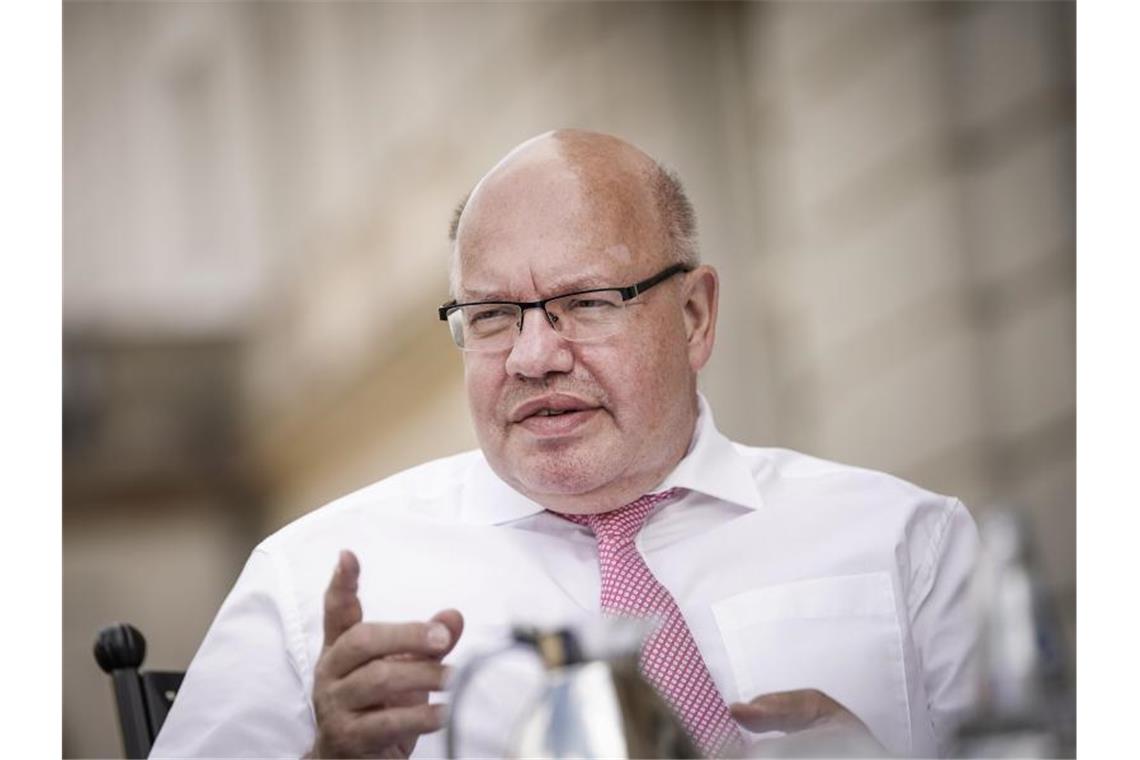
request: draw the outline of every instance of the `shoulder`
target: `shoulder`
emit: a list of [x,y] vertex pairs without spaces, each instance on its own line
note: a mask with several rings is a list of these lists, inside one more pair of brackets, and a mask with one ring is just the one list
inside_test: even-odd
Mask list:
[[776,523],[801,526],[810,531],[826,530],[829,534],[845,536],[847,541],[860,544],[864,549],[886,552],[907,566],[908,574],[915,579],[932,570],[951,542],[973,544],[976,539],[976,526],[960,499],[930,490],[888,473],[827,460],[787,449],[733,444],[751,471],[766,510]]
[[756,447],[735,443],[734,447],[749,468],[766,502],[775,507],[796,508],[827,507],[850,510],[873,509],[879,512],[896,512],[900,515],[928,511],[946,513],[954,509],[958,499],[932,491],[889,473],[820,458],[788,449],[771,447]]
[[284,526],[263,540],[257,548],[262,551],[273,553],[321,543],[325,541],[342,542],[347,537],[398,531],[402,526],[454,520],[464,483],[472,467],[485,466],[481,452],[473,450],[427,462],[391,475],[323,505]]

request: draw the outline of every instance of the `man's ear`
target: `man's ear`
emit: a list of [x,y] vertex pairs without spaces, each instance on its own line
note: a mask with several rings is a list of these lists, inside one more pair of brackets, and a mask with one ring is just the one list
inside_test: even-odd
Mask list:
[[686,275],[682,293],[684,299],[683,306],[683,314],[690,365],[694,372],[699,371],[707,362],[711,354],[715,341],[715,332],[718,309],[719,282],[716,270],[707,265],[702,265]]

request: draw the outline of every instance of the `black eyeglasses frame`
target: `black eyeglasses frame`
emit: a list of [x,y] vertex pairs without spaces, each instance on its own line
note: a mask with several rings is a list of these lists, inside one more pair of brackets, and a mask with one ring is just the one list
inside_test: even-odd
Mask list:
[[518,306],[523,315],[527,309],[540,308],[545,312],[545,306],[548,302],[572,296],[607,291],[618,291],[623,302],[629,301],[653,287],[679,273],[689,273],[694,267],[678,262],[650,277],[635,284],[623,287],[602,287],[564,293],[544,299],[528,302],[520,302],[501,300],[493,300],[459,303],[453,300],[439,307],[438,314],[441,321],[449,321],[449,314],[459,308],[478,305],[501,304]]

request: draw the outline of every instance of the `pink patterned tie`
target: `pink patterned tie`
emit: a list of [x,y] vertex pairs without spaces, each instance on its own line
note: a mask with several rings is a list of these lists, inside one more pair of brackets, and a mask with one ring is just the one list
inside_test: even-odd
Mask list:
[[661,626],[646,639],[640,661],[641,670],[647,679],[674,709],[688,733],[706,756],[719,756],[739,750],[739,731],[713,681],[690,632],[671,594],[654,577],[638,551],[634,541],[646,519],[658,504],[677,495],[680,488],[647,495],[619,509],[599,514],[581,515],[559,514],[566,519],[591,527],[597,539],[601,580],[601,610],[607,614],[637,617],[660,616]]

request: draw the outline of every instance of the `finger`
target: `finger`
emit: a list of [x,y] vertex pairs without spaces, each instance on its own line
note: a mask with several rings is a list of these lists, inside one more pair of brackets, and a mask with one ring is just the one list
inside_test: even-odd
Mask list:
[[753,732],[781,731],[790,733],[803,730],[812,726],[843,708],[821,692],[814,689],[806,689],[764,694],[747,703],[735,703],[730,706],[730,714],[742,725]]
[[[385,660],[402,662],[423,661],[438,662],[453,648],[454,643],[462,632],[462,616],[458,617],[458,625],[456,625],[454,616],[445,614],[448,610],[433,616],[432,620],[445,622],[454,636],[452,645],[438,657],[425,657],[421,655],[405,653],[390,655],[384,658]],[[388,704],[394,706],[409,706],[427,702],[429,695],[429,690],[410,690],[405,692],[393,695],[389,699]],[[452,670],[449,666],[443,666],[445,675],[441,686],[430,689],[437,691],[443,690],[447,688]],[[458,611],[450,611],[457,615]]]
[[358,668],[336,683],[334,689],[338,703],[349,709],[359,710],[384,704],[409,706],[427,701],[427,692],[440,690],[446,675],[447,667],[434,660],[402,661],[387,659],[373,660]]
[[322,657],[322,667],[328,675],[334,678],[341,678],[369,661],[391,655],[407,654],[438,658],[453,645],[450,628],[440,622],[410,622],[406,623],[358,623],[342,634]]
[[362,608],[357,594],[360,569],[359,562],[353,552],[344,550],[339,553],[337,564],[324,596],[324,647],[328,648],[343,634],[362,620]]
[[[440,659],[451,651],[461,635],[464,627],[464,620],[462,615],[458,610],[448,609],[437,613],[430,620],[440,622],[447,626],[452,636],[452,644],[435,659]],[[426,702],[428,698],[428,691],[410,690],[401,694],[393,695],[388,704],[395,705],[408,706]],[[404,661],[422,659],[419,655],[397,654],[386,659],[395,659]],[[432,689],[437,691],[447,689],[451,668],[445,668],[443,684]]]
[[[429,691],[410,690],[405,692],[393,695],[390,699],[388,704],[392,706],[410,706],[428,702]],[[439,663],[438,658],[426,658],[420,655],[398,654],[384,658],[390,661],[407,662],[426,661]],[[445,686],[451,670],[450,666],[442,666],[446,669],[443,681]]]
[[[450,687],[451,679],[454,674],[454,670],[451,666],[443,665],[443,673],[440,685],[427,690],[409,690],[392,696],[389,701],[390,706],[407,706],[424,703],[428,701],[430,691],[445,691]],[[421,657],[409,655],[397,655],[390,659],[425,660]],[[439,662],[433,658],[429,661]]]
[[387,704],[392,707],[403,706],[413,706],[428,703],[430,691],[420,691],[410,690],[393,696]]
[[422,704],[409,707],[394,707],[360,713],[352,720],[351,729],[357,735],[359,743],[366,747],[380,748],[402,740],[410,739],[439,730],[445,725],[447,716],[445,704]]
[[448,629],[450,636],[450,643],[440,654],[441,657],[449,653],[454,647],[463,633],[464,627],[464,619],[461,613],[455,609],[446,609],[435,614],[430,621],[442,623]]

